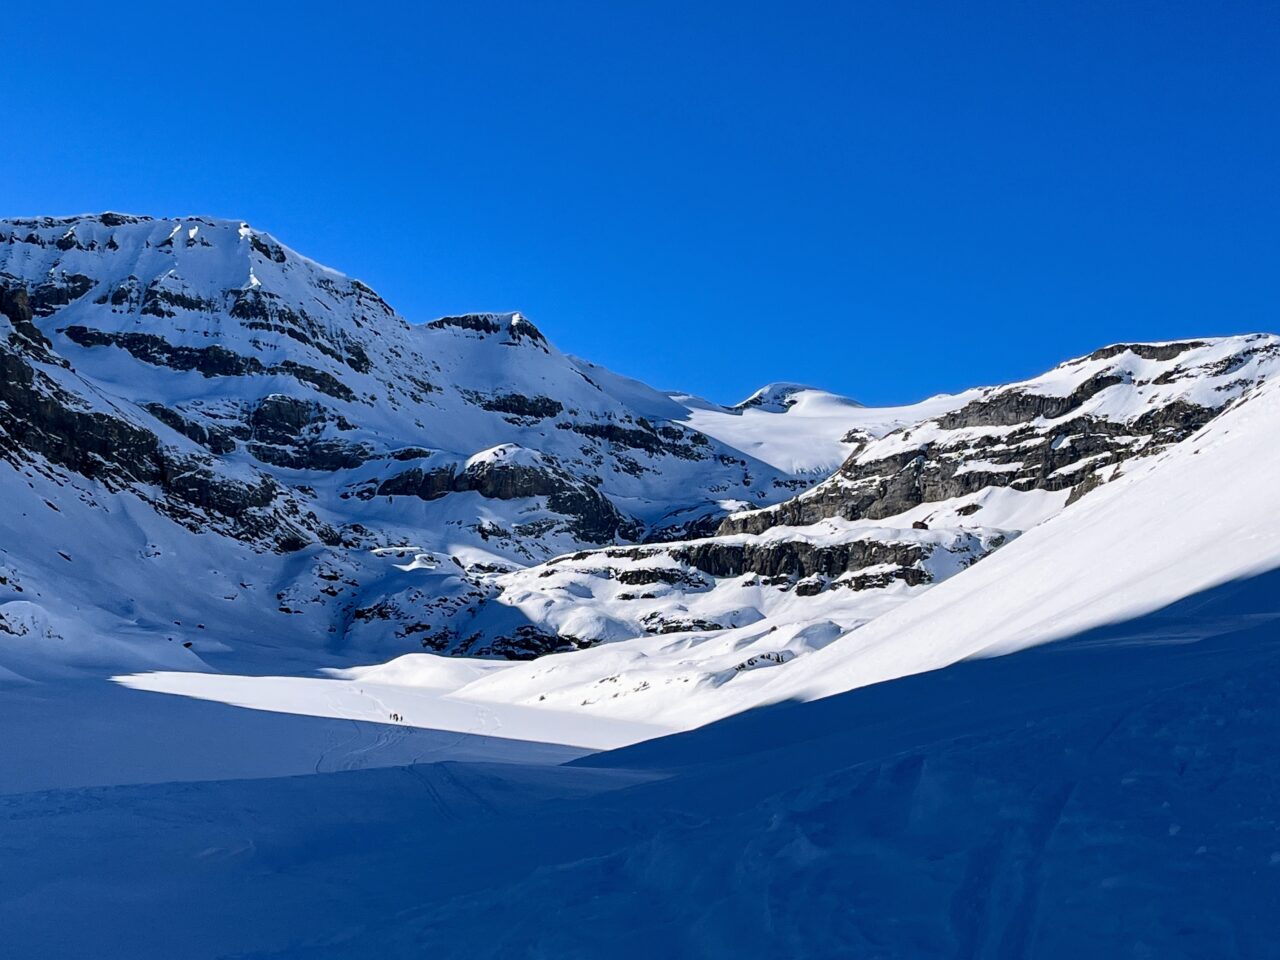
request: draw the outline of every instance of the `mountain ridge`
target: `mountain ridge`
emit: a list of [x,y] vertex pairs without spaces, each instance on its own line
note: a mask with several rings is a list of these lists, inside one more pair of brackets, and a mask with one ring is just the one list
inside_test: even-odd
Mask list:
[[[1280,364],[1280,339],[1269,335],[1107,346],[1029,380],[880,409],[794,383],[771,383],[733,408],[654,388],[562,352],[522,313],[471,313],[411,325],[367,285],[309,259],[241,221],[199,217],[156,219],[113,214],[0,221],[0,299],[7,415],[0,420],[10,502],[25,505],[8,517],[0,618],[13,638],[0,646],[0,668],[32,676],[89,659],[131,667],[157,663],[193,669],[285,656],[334,667],[422,650],[465,656],[527,658],[603,644],[660,645],[646,654],[657,669],[673,636],[694,655],[687,683],[725,685],[744,672],[802,657],[972,565],[1130,467],[1182,441],[1269,377]],[[65,566],[88,555],[112,565],[100,584]],[[39,520],[46,512],[76,519],[55,544]],[[156,593],[146,582],[156,576],[194,585],[176,597]]]

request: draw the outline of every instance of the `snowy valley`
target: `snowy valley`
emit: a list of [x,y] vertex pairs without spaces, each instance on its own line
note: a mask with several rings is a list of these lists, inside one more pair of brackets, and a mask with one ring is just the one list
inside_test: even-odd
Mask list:
[[[598,956],[642,956],[653,925],[679,938],[676,955],[830,955],[856,942],[867,956],[1078,956],[1123,935],[1153,956],[1264,955],[1273,948],[1247,920],[1279,907],[1280,824],[1275,813],[1275,632],[1280,621],[1280,336],[1108,344],[1029,379],[880,409],[801,384],[772,383],[733,407],[650,387],[563,352],[521,313],[477,313],[410,323],[372,290],[239,221],[106,215],[0,221],[0,713],[6,733],[0,752],[0,923],[30,955],[85,955],[98,922],[114,932],[121,956],[509,956]],[[183,925],[154,915],[184,912],[209,950],[182,950]],[[92,923],[59,925],[68,901],[91,903]],[[552,903],[569,918],[552,932],[537,923]],[[1221,892],[1244,876],[1260,878],[1242,899]],[[1231,825],[1214,820],[1215,803],[1235,804]]]

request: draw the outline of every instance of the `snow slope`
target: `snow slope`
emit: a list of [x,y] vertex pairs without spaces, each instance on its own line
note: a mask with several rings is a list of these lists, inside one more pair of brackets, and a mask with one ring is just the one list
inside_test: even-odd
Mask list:
[[[846,416],[853,450],[833,477],[776,506],[731,516],[713,533],[656,547],[587,550],[495,577],[496,593],[450,625],[462,634],[501,635],[524,629],[571,638],[578,646],[636,640],[630,647],[582,657],[574,663],[609,665],[583,687],[538,696],[598,702],[597,682],[612,684],[609,701],[644,693],[630,708],[643,715],[658,672],[661,684],[724,683],[724,671],[767,668],[826,645],[833,631],[848,631],[962,570],[1102,485],[1180,443],[1273,375],[1280,360],[1280,339],[1257,336],[1210,341],[1115,345],[1062,365],[1035,379],[888,410],[850,408]],[[798,404],[783,403],[812,392],[789,386],[763,392],[768,399],[725,414],[785,419]],[[560,672],[559,660],[533,669]]]
[[[1280,427],[1280,380],[1265,384],[1190,439],[1157,456],[1132,464],[1129,471],[974,565],[845,632],[793,657],[789,630],[764,621],[719,637],[729,649],[755,641],[754,654],[776,651],[787,661],[762,670],[736,670],[722,683],[701,674],[693,692],[657,694],[644,666],[653,651],[623,643],[566,658],[552,658],[468,683],[458,695],[511,700],[542,698],[553,703],[572,702],[607,674],[616,688],[634,692],[628,698],[597,697],[581,706],[606,714],[644,716],[687,727],[783,699],[812,699],[944,666],[967,658],[1019,649],[1143,614],[1181,598],[1280,566],[1280,450],[1270,441]],[[590,659],[604,659],[608,673]]]
[[[552,736],[539,743],[518,735],[521,730],[478,715],[504,716],[501,710],[477,710],[471,733],[392,722],[386,710],[372,708],[378,691],[364,687],[368,709],[359,717],[348,717],[332,710],[323,717],[309,716],[305,710],[243,709],[233,696],[224,698],[237,706],[185,696],[160,696],[93,678],[32,684],[0,691],[0,722],[6,734],[0,744],[0,805],[4,796],[87,787],[295,776],[432,762],[436,760],[556,764],[582,756],[594,749],[557,744]],[[550,716],[536,728],[545,734]],[[626,740],[643,739],[647,734],[636,734]]]
[[[794,384],[771,384],[762,388],[745,401],[732,407],[724,407],[694,396],[673,393],[672,398],[690,410],[686,422],[693,428],[789,473],[829,475],[852,451],[854,445],[844,440],[862,407],[853,400],[821,390]],[[907,414],[913,423],[921,418],[922,410],[911,408]],[[887,423],[892,415],[889,411],[877,410]]]
[[57,790],[8,796],[0,809],[0,925],[14,956],[337,958],[342,957],[781,957],[1272,957],[1280,908],[1280,828],[1274,802],[1280,783],[1276,623],[1280,585],[1274,572],[1208,591],[1146,617],[1010,656],[978,660],[816,701],[762,709],[686,734],[560,767],[455,762],[282,778]]

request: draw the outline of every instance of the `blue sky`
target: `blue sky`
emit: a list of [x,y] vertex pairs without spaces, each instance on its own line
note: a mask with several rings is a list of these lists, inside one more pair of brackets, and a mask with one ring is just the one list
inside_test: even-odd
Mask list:
[[819,3],[117,4],[8,2],[1,72],[0,213],[14,215],[120,210],[158,215],[197,213],[244,218],[307,254],[370,283],[411,320],[472,309],[522,309],[564,349],[655,384],[733,402],[768,380],[806,381],[879,404],[1023,376],[1110,341],[1218,334],[1280,328],[1280,7],[1273,3]]

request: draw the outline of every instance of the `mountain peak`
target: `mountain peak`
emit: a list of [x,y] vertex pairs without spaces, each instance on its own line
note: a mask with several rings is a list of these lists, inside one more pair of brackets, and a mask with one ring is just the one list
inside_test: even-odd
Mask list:
[[783,413],[797,405],[805,394],[819,395],[829,399],[835,399],[848,406],[857,407],[862,405],[851,399],[835,395],[815,387],[800,383],[781,381],[764,385],[742,401],[730,408],[734,410],[756,409],[768,412]]
[[493,335],[506,337],[503,342],[513,345],[528,342],[545,350],[549,347],[548,342],[540,330],[519,312],[500,313],[482,312],[442,317],[426,324],[427,328],[433,330],[458,330],[482,337]]

